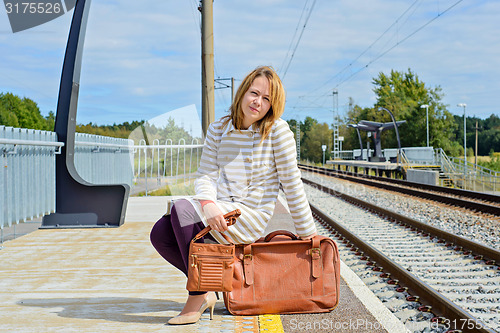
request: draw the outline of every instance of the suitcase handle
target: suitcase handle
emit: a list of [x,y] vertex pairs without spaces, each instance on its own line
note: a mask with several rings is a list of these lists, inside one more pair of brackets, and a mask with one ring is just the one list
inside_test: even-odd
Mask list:
[[293,240],[299,240],[299,237],[291,232],[286,230],[277,230],[269,234],[265,237],[264,242],[268,242],[272,240],[275,236],[277,236],[281,235],[290,237]]

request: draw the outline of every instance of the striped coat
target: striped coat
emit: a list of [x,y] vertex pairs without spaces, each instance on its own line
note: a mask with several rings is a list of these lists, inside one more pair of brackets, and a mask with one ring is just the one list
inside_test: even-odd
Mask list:
[[[297,166],[295,141],[287,123],[279,118],[274,124],[268,138],[261,143],[261,135],[253,126],[248,130],[237,131],[230,121],[225,127],[222,120],[216,121],[209,126],[195,183],[195,194],[191,201],[206,226],[207,223],[198,200],[213,200],[223,213],[239,208],[243,215],[224,233],[238,244],[249,244],[262,237],[268,222],[272,217],[279,190],[279,182],[282,185],[298,236],[308,236],[313,234],[316,230],[300,176],[300,172]],[[210,233],[221,243],[227,243],[216,230]]]

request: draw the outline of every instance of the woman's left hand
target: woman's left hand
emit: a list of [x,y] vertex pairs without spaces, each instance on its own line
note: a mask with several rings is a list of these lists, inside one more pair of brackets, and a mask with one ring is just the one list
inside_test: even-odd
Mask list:
[[228,227],[223,215],[219,208],[213,202],[207,204],[203,206],[203,211],[207,219],[207,222],[210,227],[214,230],[221,232],[223,232],[227,231]]
[[314,233],[308,236],[302,237],[299,238],[302,240],[309,240],[313,238],[313,237],[317,235],[317,234],[315,231]]

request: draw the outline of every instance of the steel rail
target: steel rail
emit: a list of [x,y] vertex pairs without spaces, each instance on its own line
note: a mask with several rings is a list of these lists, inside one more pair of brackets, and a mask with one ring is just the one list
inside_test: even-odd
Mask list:
[[362,200],[329,188],[308,179],[302,178],[303,182],[329,194],[339,197],[346,201],[354,204],[386,217],[394,221],[397,221],[412,228],[420,230],[425,233],[435,236],[463,249],[469,249],[474,255],[479,256],[486,261],[491,261],[495,264],[500,263],[500,251],[493,248],[451,233],[441,229],[432,226],[411,218],[383,208]]
[[[420,303],[430,306],[432,311],[435,315],[444,317],[450,320],[456,326],[461,323],[467,323],[467,332],[495,332],[488,328],[486,324],[474,317],[442,295],[426,283],[418,278],[396,263],[372,246],[363,240],[343,226],[335,221],[314,205],[310,204],[313,215],[324,221],[367,256],[378,265],[383,267],[383,271],[390,273],[392,279],[398,279],[397,283],[402,286],[407,287],[410,294],[418,297]],[[471,323],[473,327],[470,327]]]
[[[500,206],[496,206],[478,202],[471,201],[463,199],[451,197],[419,190],[411,188],[398,186],[387,183],[387,180],[380,182],[380,179],[375,180],[354,176],[345,175],[344,172],[340,172],[323,168],[312,167],[308,166],[301,166],[302,169],[307,170],[312,170],[315,172],[326,175],[340,178],[355,182],[388,190],[406,194],[439,202],[456,206],[469,209],[470,210],[491,214],[496,216],[500,216]],[[484,196],[473,197],[471,193],[477,193],[479,192],[466,191],[462,194],[469,198],[484,200]],[[487,201],[500,202],[500,197],[498,196],[485,194],[490,197]],[[401,185],[408,186],[412,186],[417,183],[402,181]],[[440,192],[449,193],[443,191]]]
[[[375,180],[385,182],[399,184],[403,186],[409,186],[422,189],[427,190],[450,194],[473,199],[477,199],[486,201],[491,202],[500,202],[500,196],[493,194],[462,189],[433,185],[422,183],[413,182],[405,180],[370,175],[362,174],[361,177]],[[320,169],[327,170],[338,175],[346,175],[358,178],[360,177],[360,174],[348,171],[344,171],[313,166],[311,166],[300,164],[299,167],[309,168],[317,170]]]

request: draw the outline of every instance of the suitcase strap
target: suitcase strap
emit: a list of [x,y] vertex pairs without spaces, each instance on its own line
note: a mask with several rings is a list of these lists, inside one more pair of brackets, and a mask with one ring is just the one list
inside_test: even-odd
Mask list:
[[312,248],[310,249],[311,259],[311,268],[312,272],[311,273],[314,278],[319,278],[321,275],[321,269],[322,271],[321,262],[321,254],[320,243],[320,239],[316,237],[312,237]]
[[250,244],[243,246],[243,255],[244,253],[243,260],[243,266],[245,278],[245,283],[248,285],[252,285],[254,281],[254,273],[253,264],[252,249],[251,244]]

